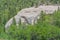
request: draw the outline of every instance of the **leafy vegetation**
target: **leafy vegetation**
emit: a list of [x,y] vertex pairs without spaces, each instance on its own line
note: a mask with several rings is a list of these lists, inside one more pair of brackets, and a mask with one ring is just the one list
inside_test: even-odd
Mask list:
[[[41,14],[41,18],[39,19],[38,20],[37,24],[33,25],[26,25],[28,26],[24,25],[22,25],[20,24],[17,28],[14,22],[13,26],[12,24],[8,31],[6,34],[4,27],[4,26],[7,21],[12,17],[17,14],[17,12],[24,8],[33,6],[34,4],[37,5],[39,1],[43,3],[41,4],[45,3],[46,3],[46,4],[50,2],[50,3],[55,4],[59,3],[57,4],[59,4],[60,0],[47,0],[49,1],[45,0],[0,0],[0,39],[5,40],[60,40],[60,10],[59,10],[55,12],[53,13],[55,14],[46,15],[46,14],[42,12]],[[12,15],[11,16],[11,14],[12,14]]]

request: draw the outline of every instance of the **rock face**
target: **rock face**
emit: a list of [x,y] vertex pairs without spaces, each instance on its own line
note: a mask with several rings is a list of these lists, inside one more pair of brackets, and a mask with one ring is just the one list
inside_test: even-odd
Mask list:
[[[26,24],[32,24],[32,25],[36,23],[37,23],[37,19],[39,19],[41,11],[45,12],[47,14],[51,14],[55,11],[57,11],[59,6],[55,6],[50,5],[46,6],[38,6],[37,8],[33,7],[23,9],[16,14],[18,15],[14,16],[14,17],[16,21],[16,25],[18,26],[21,19],[21,24],[25,23]],[[5,28],[11,27],[10,26],[13,22],[13,20],[14,22],[13,17],[6,23]]]
[[6,23],[5,28],[5,29],[9,28],[12,23],[13,25],[13,20],[14,22],[13,18],[15,18],[16,24],[18,26],[21,19],[21,24],[25,23],[27,26],[27,24],[31,24],[34,25],[32,24],[37,23],[37,19],[38,19],[41,11],[34,7],[30,7],[32,8],[27,8],[23,9],[17,13],[18,14],[13,17]]
[[60,6],[56,6],[51,5],[47,5],[45,6],[39,6],[38,8],[40,9],[47,14],[52,14],[53,12],[58,10],[58,7],[60,8]]

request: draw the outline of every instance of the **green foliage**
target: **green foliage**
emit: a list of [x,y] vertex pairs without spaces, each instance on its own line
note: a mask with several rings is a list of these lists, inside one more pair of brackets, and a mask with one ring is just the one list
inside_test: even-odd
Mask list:
[[37,23],[38,24],[33,25],[29,25],[25,26],[27,25],[22,25],[20,22],[18,27],[17,28],[15,21],[15,19],[12,20],[14,20],[13,25],[12,24],[8,31],[8,33],[4,32],[5,31],[4,28],[5,23],[12,17],[17,14],[17,12],[24,8],[31,7],[35,5],[36,6],[38,6],[39,3],[37,2],[40,2],[40,4],[46,3],[47,5],[50,1],[51,4],[59,4],[60,2],[60,0],[0,0],[0,39],[9,40],[60,40],[60,27],[59,29],[60,25],[60,11],[59,9],[56,13],[55,11],[53,15],[47,15],[43,12],[41,12],[40,18]]
[[56,26],[60,27],[60,10],[59,10],[53,14],[53,24]]
[[[46,15],[46,14],[42,12],[41,17],[40,15],[41,19],[38,20],[37,24],[33,25],[25,25],[21,24],[17,27],[15,23],[15,19],[12,20],[14,20],[13,25],[12,24],[7,33],[4,32],[4,25],[0,25],[0,29],[1,27],[0,31],[1,33],[0,34],[0,38],[8,40],[60,40],[60,27],[59,29],[58,25],[54,24],[50,24],[52,23],[50,22],[55,23],[53,22],[58,23],[54,21],[56,20],[57,22],[59,20],[59,16],[60,14],[59,13],[60,11],[56,11],[58,12],[54,12],[54,14],[50,15]],[[53,15],[54,15],[54,16],[53,17]],[[56,25],[56,26],[55,27],[55,25]]]
[[55,40],[59,39],[60,39],[60,38],[57,37],[60,36],[60,31],[59,33],[60,29],[60,28],[56,27],[45,22],[43,23],[41,24],[43,25],[28,25],[26,26],[20,25],[18,28],[14,25],[11,26],[8,33],[11,39],[12,38],[15,40],[48,40],[52,38],[53,40],[57,39]]

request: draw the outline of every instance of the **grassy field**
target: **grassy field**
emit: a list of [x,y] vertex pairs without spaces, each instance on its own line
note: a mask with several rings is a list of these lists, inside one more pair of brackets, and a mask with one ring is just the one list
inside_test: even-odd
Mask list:
[[[39,1],[41,1],[43,3],[48,3],[47,0],[46,1],[46,2],[43,0],[4,0],[0,0],[0,40],[60,40],[60,11],[59,9],[56,13],[55,11],[54,14],[50,15],[42,14],[40,20],[39,18],[37,24],[33,25],[29,25],[25,26],[27,25],[22,25],[20,24],[18,28],[17,28],[15,24],[11,25],[11,26],[6,34],[4,27],[4,26],[7,21],[12,17],[17,14],[17,12],[24,8],[30,7],[34,5],[34,4],[37,5]],[[59,0],[53,0],[51,2],[51,3],[56,4],[57,2],[58,1],[59,4],[60,1]],[[11,16],[11,14],[12,14],[12,15]]]

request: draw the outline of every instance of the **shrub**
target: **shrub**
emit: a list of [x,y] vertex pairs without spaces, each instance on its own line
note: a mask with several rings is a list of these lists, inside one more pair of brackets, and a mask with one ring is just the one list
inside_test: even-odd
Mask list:
[[8,33],[10,36],[11,37],[15,40],[48,40],[53,39],[53,40],[57,39],[55,40],[59,39],[58,36],[60,36],[60,31],[59,33],[60,29],[60,28],[54,26],[46,23],[45,21],[42,25],[36,25],[38,24],[34,25],[29,25],[25,26],[21,25],[17,28],[16,26],[11,26],[11,28]]
[[53,14],[53,24],[56,26],[60,27],[60,10],[59,10]]

